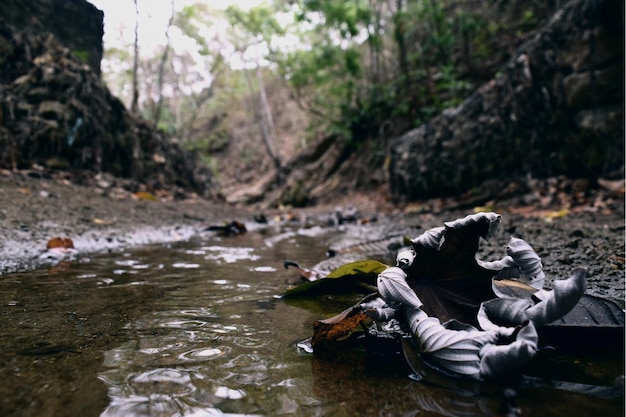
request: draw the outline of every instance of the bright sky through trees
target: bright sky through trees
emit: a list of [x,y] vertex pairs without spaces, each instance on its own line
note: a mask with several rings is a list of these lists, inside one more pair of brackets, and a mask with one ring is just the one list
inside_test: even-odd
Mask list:
[[[127,44],[132,44],[134,38],[135,12],[133,0],[87,0],[104,12],[104,47],[115,46],[122,40]],[[150,50],[165,43],[165,31],[171,10],[171,0],[138,0],[139,16],[140,44],[143,48]],[[205,3],[210,7],[216,9],[224,9],[231,5],[235,5],[245,10],[260,4],[261,0],[175,0],[176,11],[180,11],[183,7],[197,3]]]

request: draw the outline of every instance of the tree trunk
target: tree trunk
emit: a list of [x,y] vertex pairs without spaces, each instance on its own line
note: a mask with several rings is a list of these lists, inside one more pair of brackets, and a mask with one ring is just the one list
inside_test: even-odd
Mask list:
[[138,35],[139,18],[138,5],[138,0],[133,0],[135,7],[135,16],[134,39],[134,54],[133,58],[132,79],[132,89],[131,112],[137,115],[138,111],[138,68],[139,58]]
[[165,34],[166,34],[166,44],[158,67],[157,90],[157,100],[152,119],[153,126],[157,128],[161,117],[163,102],[163,90],[165,66],[167,61],[171,44],[169,33],[171,27],[175,16],[175,0],[171,0],[171,14],[167,26]]
[[276,177],[279,182],[282,181],[282,165],[280,159],[277,154],[274,145],[276,141],[276,137],[271,110],[260,71],[260,68],[257,64],[257,78],[259,91],[258,96],[255,92],[252,76],[247,68],[244,68],[245,77],[250,91],[254,109],[255,117],[259,125],[264,146],[273,164],[276,171]]

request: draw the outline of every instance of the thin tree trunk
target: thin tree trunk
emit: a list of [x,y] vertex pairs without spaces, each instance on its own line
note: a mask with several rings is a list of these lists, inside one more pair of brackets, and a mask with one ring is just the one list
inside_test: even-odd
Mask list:
[[157,127],[161,117],[163,101],[163,90],[165,66],[167,61],[171,44],[169,33],[171,27],[175,16],[175,0],[171,0],[171,14],[167,26],[165,34],[166,34],[166,43],[164,51],[159,64],[157,83],[157,100],[155,110],[153,114],[153,124],[155,128]]
[[135,7],[135,16],[134,39],[134,55],[133,59],[132,80],[132,93],[131,108],[131,112],[135,114],[138,112],[138,98],[139,94],[138,89],[138,68],[139,58],[138,35],[139,17],[138,4],[138,0],[133,0]]
[[411,83],[408,61],[408,54],[406,42],[407,19],[404,15],[406,6],[404,0],[397,0],[396,4],[397,8],[395,19],[394,35],[398,48],[398,52],[401,72],[404,83],[404,87],[408,89]]
[[257,79],[259,90],[259,94],[261,105],[261,112],[264,117],[269,135],[268,138],[269,144],[272,151],[270,155],[273,161],[275,167],[280,175],[282,167],[280,159],[275,149],[275,145],[277,141],[277,135],[273,119],[271,107],[267,95],[260,66],[257,64]]
[[[269,119],[267,113],[269,109],[269,105],[262,82],[262,77],[258,73],[259,87],[259,94],[257,97],[254,91],[254,85],[252,77],[249,70],[244,67],[244,71],[253,102],[255,117],[260,128],[264,145],[269,156],[276,170],[277,178],[279,182],[282,180],[282,166],[280,161],[274,148],[275,138],[273,123],[271,117],[271,112]],[[258,66],[256,71],[260,71]]]

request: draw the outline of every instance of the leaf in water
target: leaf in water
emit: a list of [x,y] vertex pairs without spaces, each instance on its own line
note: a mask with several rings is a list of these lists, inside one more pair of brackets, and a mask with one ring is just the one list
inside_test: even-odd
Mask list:
[[295,297],[307,297],[321,294],[353,292],[368,293],[375,291],[376,279],[379,273],[386,269],[388,266],[376,260],[364,260],[345,264],[330,272],[326,277],[302,284],[288,290],[280,296],[284,298]]
[[[446,369],[463,374],[493,375],[508,367],[515,368],[528,361],[536,350],[537,331],[542,338],[546,334],[572,346],[591,342],[598,346],[614,345],[623,347],[624,311],[611,301],[583,295],[586,285],[586,270],[576,267],[568,279],[554,281],[552,290],[543,289],[545,277],[541,260],[528,243],[512,237],[507,247],[507,257],[489,263],[476,258],[480,238],[489,239],[497,228],[501,217],[495,213],[477,213],[429,230],[411,241],[412,256],[398,253],[397,265],[380,274],[385,265],[357,262],[340,267],[323,279],[296,287],[293,294],[309,295],[313,293],[352,288],[361,274],[378,275],[378,291],[387,304],[367,309],[367,316],[379,322],[388,320],[395,315],[386,310],[402,305],[413,335],[419,339],[420,351]],[[364,309],[359,304],[326,321],[316,322],[316,341],[329,348],[333,342],[347,338],[362,322]],[[486,359],[482,361],[450,362],[449,357],[457,358],[456,344],[477,358],[479,350]],[[450,327],[450,323],[461,323],[479,327],[474,331]],[[418,297],[415,301],[405,295],[407,291]],[[407,304],[412,307],[414,315],[408,314]],[[483,345],[493,345],[488,350],[481,351]],[[498,342],[489,338],[497,334]]]
[[230,222],[222,225],[211,225],[206,227],[201,230],[204,231],[212,231],[216,232],[220,236],[232,236],[244,234],[248,231],[244,223],[234,220]]
[[442,322],[454,319],[472,324],[476,324],[476,316],[480,303],[496,297],[492,287],[492,279],[498,271],[490,270],[478,264],[476,257],[480,237],[488,239],[496,229],[501,217],[495,213],[479,213],[448,223],[442,228],[431,229],[412,241],[412,247],[416,254],[413,264],[407,270],[407,282],[414,290],[424,304],[424,311],[430,316],[438,317]]
[[314,333],[311,340],[311,344],[314,350],[322,348],[329,345],[336,349],[338,343],[349,340],[352,335],[368,317],[358,306],[354,306],[347,309],[335,316],[324,320],[318,320],[314,322]]
[[43,253],[39,255],[39,259],[54,262],[61,268],[68,266],[58,262],[75,259],[78,253],[78,252],[74,247],[74,243],[70,238],[64,237],[56,237],[48,240],[46,249]]
[[348,263],[338,268],[329,273],[326,278],[329,279],[343,277],[351,275],[352,276],[379,276],[377,275],[389,266],[375,260],[364,260]]
[[624,346],[624,310],[612,301],[584,294],[571,311],[559,319],[540,327],[538,330],[542,343],[558,347],[559,349],[588,351],[609,350],[623,352]]
[[300,274],[303,279],[307,281],[315,281],[323,277],[322,276],[321,272],[314,269],[310,269],[302,267],[296,262],[292,261],[284,261],[284,268],[287,269],[290,267],[294,267]]

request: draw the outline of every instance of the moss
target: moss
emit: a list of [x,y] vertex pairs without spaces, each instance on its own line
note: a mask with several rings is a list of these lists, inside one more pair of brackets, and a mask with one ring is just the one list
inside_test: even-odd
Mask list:
[[88,64],[89,62],[90,57],[90,53],[88,51],[82,50],[77,50],[72,52],[73,56],[83,63]]

